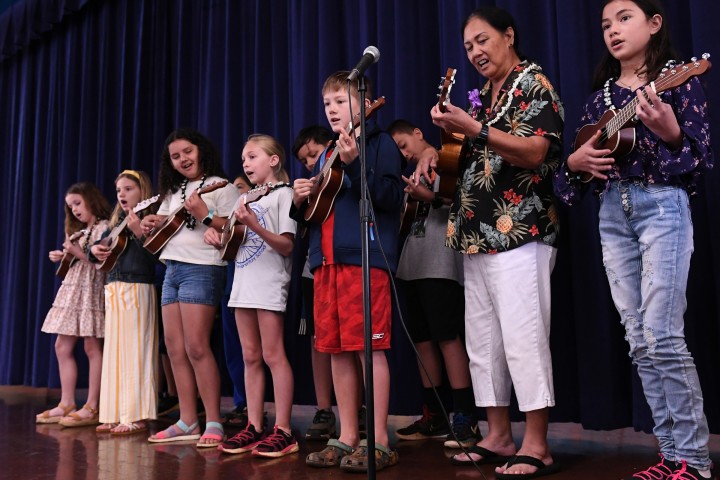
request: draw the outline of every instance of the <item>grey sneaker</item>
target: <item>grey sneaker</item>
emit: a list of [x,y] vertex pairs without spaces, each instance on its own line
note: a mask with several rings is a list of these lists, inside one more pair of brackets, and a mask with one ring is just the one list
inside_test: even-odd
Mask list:
[[305,436],[306,440],[328,440],[336,435],[336,418],[334,413],[331,408],[329,409],[320,409],[316,411],[312,424],[308,429]]

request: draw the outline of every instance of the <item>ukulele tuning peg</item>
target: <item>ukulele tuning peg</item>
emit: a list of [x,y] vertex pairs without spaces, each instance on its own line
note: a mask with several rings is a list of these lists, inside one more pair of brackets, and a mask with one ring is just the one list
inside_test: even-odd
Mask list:
[[667,71],[669,69],[665,68],[662,68],[661,71],[663,73]]
[[697,62],[697,57],[691,57],[691,62]]
[[709,53],[704,53],[702,56],[703,59],[706,60],[711,57]]

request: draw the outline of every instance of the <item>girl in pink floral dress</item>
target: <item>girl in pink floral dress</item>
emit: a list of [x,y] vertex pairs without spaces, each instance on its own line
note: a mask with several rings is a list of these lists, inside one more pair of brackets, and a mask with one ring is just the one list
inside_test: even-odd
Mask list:
[[[46,333],[57,334],[55,345],[61,383],[61,400],[58,406],[36,416],[36,423],[57,423],[69,427],[98,424],[98,408],[102,359],[102,339],[104,335],[104,274],[87,261],[85,251],[87,246],[95,242],[108,227],[107,219],[110,212],[110,205],[96,186],[89,183],[81,182],[71,186],[65,197],[65,227],[66,239],[61,250],[49,251],[49,258],[54,262],[61,262],[68,254],[77,258],[69,268],[41,330]],[[89,388],[87,401],[83,408],[76,412],[75,391],[77,376],[77,366],[73,353],[78,337],[84,338],[84,347],[89,363]]]

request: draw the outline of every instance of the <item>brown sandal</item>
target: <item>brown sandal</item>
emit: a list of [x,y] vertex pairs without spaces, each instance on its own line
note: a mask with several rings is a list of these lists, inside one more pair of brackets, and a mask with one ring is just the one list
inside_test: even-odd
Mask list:
[[110,433],[114,428],[118,426],[118,424],[116,423],[103,423],[96,427],[96,433]]
[[[366,472],[369,460],[367,442],[366,440],[361,440],[360,445],[352,454],[344,457],[341,462],[340,468],[346,471],[357,472]],[[399,460],[398,452],[380,444],[375,443],[375,460],[376,470],[379,471],[383,469],[397,464]]]
[[339,466],[344,457],[353,453],[355,449],[346,444],[335,439],[330,439],[324,449],[318,452],[311,452],[306,458],[306,464],[313,467],[317,467],[321,468]]
[[[76,405],[74,404],[67,406],[60,403],[58,406],[52,409],[47,410],[37,415],[36,416],[36,423],[41,424],[52,424],[59,423],[60,419],[70,414],[76,410]],[[63,411],[62,415],[58,416],[50,416],[50,412],[55,408],[59,408]]]
[[79,412],[72,413],[60,419],[59,424],[65,427],[93,426],[99,424],[99,413],[97,409],[86,404],[81,408],[88,411],[93,415],[86,418],[80,416]]

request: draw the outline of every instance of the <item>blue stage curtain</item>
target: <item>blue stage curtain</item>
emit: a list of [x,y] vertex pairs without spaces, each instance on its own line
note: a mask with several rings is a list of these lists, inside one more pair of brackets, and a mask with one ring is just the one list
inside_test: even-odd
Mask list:
[[[382,126],[401,116],[420,125],[429,141],[438,142],[439,134],[428,114],[436,98],[438,81],[449,66],[459,69],[451,101],[464,107],[467,91],[483,83],[466,59],[460,29],[464,17],[478,5],[498,5],[512,12],[518,24],[521,51],[542,65],[564,100],[566,115],[565,145],[571,145],[582,105],[589,94],[592,72],[604,49],[600,26],[600,1],[544,0],[533,1],[409,0],[242,0],[114,0],[28,0],[18,2],[0,16],[0,160],[2,164],[0,214],[5,231],[0,237],[0,384],[58,386],[57,367],[51,337],[39,331],[59,284],[46,252],[60,246],[63,236],[63,193],[78,180],[94,181],[114,201],[113,179],[124,168],[143,169],[155,179],[162,141],[177,126],[193,126],[206,133],[222,151],[226,171],[232,176],[241,170],[240,156],[244,141],[253,132],[271,133],[289,149],[296,132],[310,123],[326,124],[320,91],[323,80],[334,70],[352,68],[368,44],[379,47],[381,61],[369,69],[375,95],[386,95],[388,105],[377,115]],[[581,422],[587,428],[601,429],[631,426],[649,431],[651,423],[637,378],[632,371],[618,316],[611,301],[601,259],[597,229],[597,200],[590,196],[578,207],[561,209],[562,232],[557,266],[553,278],[553,319],[552,342],[557,405],[552,411],[552,420]],[[689,281],[686,335],[700,372],[708,418],[713,432],[720,432],[720,253],[720,233],[720,175],[717,170],[707,176],[693,205],[695,251]],[[715,31],[720,5],[716,0],[665,1],[674,42],[685,59],[709,51],[720,61],[720,38]],[[391,413],[416,413],[420,401],[417,368],[399,328],[394,328],[396,347],[389,354],[392,371]],[[298,339],[292,328],[300,312],[296,290],[289,305],[286,341],[298,378],[295,401],[313,403],[306,339]],[[720,116],[719,74],[716,69],[704,76],[712,112]],[[286,165],[292,178],[305,174],[301,166],[290,157]],[[712,135],[720,140],[720,122],[714,122]]]

